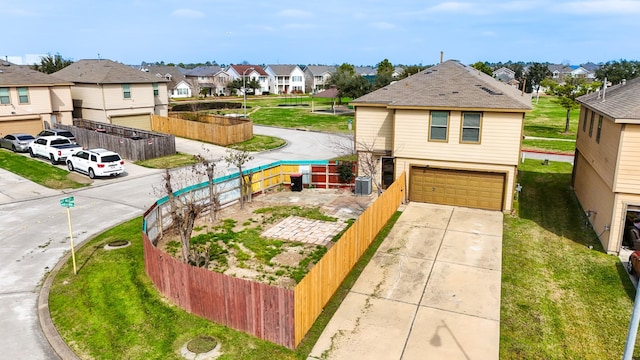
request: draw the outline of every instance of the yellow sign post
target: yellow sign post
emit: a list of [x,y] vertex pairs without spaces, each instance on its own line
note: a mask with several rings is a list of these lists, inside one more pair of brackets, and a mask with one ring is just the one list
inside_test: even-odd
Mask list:
[[76,265],[74,245],[72,231],[72,227],[70,213],[70,208],[75,206],[74,201],[74,197],[66,197],[68,198],[61,199],[60,202],[61,206],[65,207],[67,208],[68,222],[69,229],[70,235],[70,241],[72,257],[74,275],[77,275],[77,269]]

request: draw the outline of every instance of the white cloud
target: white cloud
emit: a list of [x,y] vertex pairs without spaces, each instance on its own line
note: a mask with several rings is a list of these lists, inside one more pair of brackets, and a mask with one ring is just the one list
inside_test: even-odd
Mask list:
[[172,14],[174,16],[188,18],[204,18],[206,14],[200,11],[189,9],[177,9],[179,10],[175,10]]
[[393,24],[386,22],[375,22],[370,24],[372,27],[383,30],[388,30],[396,28],[397,27]]
[[289,23],[291,24],[285,24],[283,27],[283,28],[288,29],[307,29],[314,28],[315,26],[311,24],[293,23]]
[[473,10],[477,7],[472,3],[456,2],[443,2],[428,9],[429,11],[434,12],[468,12]]
[[557,5],[557,11],[573,14],[587,14],[604,15],[619,14],[621,15],[636,14],[640,13],[640,1],[626,0],[610,0],[606,1],[598,0],[592,1],[573,1]]
[[313,16],[314,15],[310,12],[296,9],[287,9],[283,10],[278,13],[279,15],[284,17],[301,18],[309,18]]

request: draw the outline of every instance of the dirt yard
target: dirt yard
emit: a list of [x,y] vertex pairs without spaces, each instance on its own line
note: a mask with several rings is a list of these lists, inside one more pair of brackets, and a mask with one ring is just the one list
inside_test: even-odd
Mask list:
[[[216,223],[212,223],[208,214],[201,217],[196,223],[192,236],[191,246],[198,251],[202,260],[201,264],[212,270],[232,276],[259,281],[273,285],[288,288],[295,286],[332,245],[335,238],[375,200],[375,194],[368,196],[355,196],[350,190],[330,189],[304,189],[300,192],[292,192],[287,189],[280,191],[274,191],[254,197],[250,203],[245,203],[244,210],[237,204],[224,208],[219,212]],[[158,246],[167,252],[181,259],[178,233],[166,232]]]

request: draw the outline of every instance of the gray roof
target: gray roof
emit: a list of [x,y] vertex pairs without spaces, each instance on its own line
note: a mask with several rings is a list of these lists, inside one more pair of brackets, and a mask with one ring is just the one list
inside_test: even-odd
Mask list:
[[356,74],[363,76],[375,76],[377,73],[377,69],[373,67],[369,66],[354,66],[354,70]]
[[281,75],[283,76],[290,75],[297,66],[298,65],[268,65],[268,69],[269,68],[273,71],[275,75]]
[[309,65],[305,67],[305,72],[309,71],[312,75],[317,76],[319,76],[325,73],[332,73],[336,71],[336,67],[334,66],[314,65]]
[[159,78],[152,74],[137,70],[129,66],[106,59],[87,59],[85,60],[80,60],[53,74],[54,76],[77,83],[108,84],[137,83],[150,83],[167,82],[168,80]]
[[640,78],[636,78],[605,89],[607,90],[591,93],[577,98],[578,102],[595,111],[603,114],[617,122],[623,122],[626,120],[640,120]]
[[30,66],[24,65],[17,65],[6,61],[0,60],[0,86],[4,86],[8,87],[13,86],[39,86],[68,85],[73,85],[73,83],[59,78],[49,74],[44,73],[31,69]]
[[213,76],[222,71],[222,67],[213,65],[211,66],[206,66],[202,65],[204,66],[199,66],[190,70],[188,70],[185,74],[188,76],[200,76],[204,77]]
[[530,94],[522,95],[521,91],[497,80],[471,67],[462,64],[454,60],[448,60],[365,95],[352,101],[353,105],[364,104],[382,104],[392,107],[417,107],[459,109],[496,109],[526,111],[531,109]]
[[[186,76],[182,72],[179,67],[171,66],[147,66],[146,69],[149,69],[148,73],[155,76],[159,79],[164,79],[169,80],[167,87],[171,89],[175,88],[181,81],[185,81],[191,88],[192,84],[187,80]],[[171,75],[168,78],[167,75]]]

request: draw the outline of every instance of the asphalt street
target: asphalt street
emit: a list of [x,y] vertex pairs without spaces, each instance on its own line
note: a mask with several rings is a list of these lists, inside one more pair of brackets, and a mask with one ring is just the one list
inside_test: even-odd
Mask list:
[[[44,277],[70,249],[70,243],[66,209],[60,205],[60,199],[70,196],[75,198],[75,207],[70,209],[74,243],[78,245],[109,228],[142,214],[156,199],[154,187],[160,185],[162,170],[142,168],[127,162],[125,166],[126,173],[117,178],[96,179],[90,187],[77,190],[52,190],[32,183],[0,168],[0,227],[3,235],[0,239],[0,338],[1,359],[58,359],[42,334],[37,317],[37,302],[38,292]],[[287,140],[287,145],[277,150],[254,154],[254,159],[247,164],[247,168],[270,163],[279,160],[325,160],[342,154],[341,149],[351,141],[346,137],[323,133],[254,126],[254,133],[275,136]],[[225,155],[225,148],[177,138],[176,145],[178,152],[207,154],[213,158]],[[203,146],[211,151],[204,151]]]

